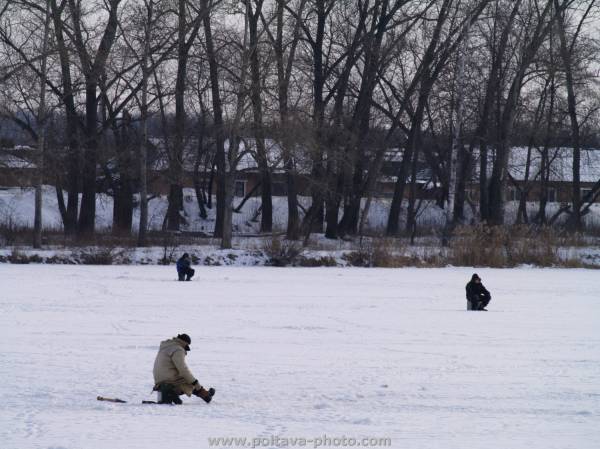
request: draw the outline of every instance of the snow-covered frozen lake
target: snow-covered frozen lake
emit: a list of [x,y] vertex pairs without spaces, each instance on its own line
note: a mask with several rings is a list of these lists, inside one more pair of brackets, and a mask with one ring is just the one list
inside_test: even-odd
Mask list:
[[[173,267],[141,266],[104,267],[41,265],[0,265],[0,444],[1,448],[122,449],[209,448],[208,437],[246,437],[249,448],[253,438],[333,438],[391,438],[392,448],[596,449],[600,441],[600,276],[598,271],[541,269],[477,270],[493,297],[489,312],[465,312],[464,288],[472,269],[303,269],[200,267],[193,283],[176,283]],[[186,360],[201,383],[218,391],[210,406],[195,398],[184,398],[184,406],[140,405],[141,399],[152,399],[152,365],[159,342],[182,331],[192,335],[192,349]],[[126,405],[96,402],[96,395],[120,397],[129,401]]]

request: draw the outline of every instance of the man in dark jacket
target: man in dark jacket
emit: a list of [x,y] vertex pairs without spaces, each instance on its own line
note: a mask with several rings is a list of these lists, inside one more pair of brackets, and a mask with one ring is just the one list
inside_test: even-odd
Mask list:
[[155,360],[153,371],[154,382],[155,382],[154,390],[160,393],[158,402],[164,404],[182,404],[182,400],[178,397],[184,394],[188,396],[194,395],[202,398],[205,402],[209,403],[212,399],[215,393],[214,389],[205,390],[192,373],[185,362],[185,357],[190,349],[191,339],[188,334],[183,333],[175,337],[161,342],[158,353]]
[[477,274],[473,274],[471,281],[466,285],[466,297],[468,302],[471,305],[470,310],[475,310],[488,311],[485,308],[491,300],[491,296],[489,291],[485,288],[481,282],[481,278]]
[[194,274],[195,270],[191,268],[191,261],[190,257],[188,253],[184,253],[182,257],[178,259],[176,264],[178,275],[178,281],[190,281]]

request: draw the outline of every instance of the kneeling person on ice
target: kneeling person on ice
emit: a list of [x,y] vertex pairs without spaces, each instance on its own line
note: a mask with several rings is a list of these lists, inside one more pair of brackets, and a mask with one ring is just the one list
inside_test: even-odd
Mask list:
[[184,253],[182,257],[177,260],[176,265],[178,276],[178,281],[190,281],[195,274],[195,270],[191,268],[191,261],[190,257],[188,253]]
[[489,291],[485,288],[481,282],[481,278],[477,274],[473,274],[470,282],[466,286],[466,297],[471,306],[469,310],[475,310],[488,311],[485,308],[489,303],[491,299],[491,295]]
[[205,402],[209,403],[216,391],[211,387],[208,391],[203,388],[187,366],[185,359],[187,352],[190,351],[191,338],[186,334],[180,334],[176,337],[161,342],[158,353],[155,360],[153,371],[155,385],[153,390],[159,392],[158,402],[165,404],[181,404],[182,402],[179,396],[185,394],[188,396],[194,395],[202,398]]

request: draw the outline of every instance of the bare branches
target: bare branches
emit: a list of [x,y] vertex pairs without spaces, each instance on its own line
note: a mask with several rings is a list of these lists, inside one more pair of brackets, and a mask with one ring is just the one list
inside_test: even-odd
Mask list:
[[[600,50],[593,28],[599,11],[597,0],[285,0],[203,1],[107,0],[50,0],[49,39],[45,50],[41,46],[46,2],[33,0],[9,0],[0,4],[0,109],[31,139],[38,137],[36,112],[42,99],[36,82],[44,80],[49,115],[60,129],[48,143],[66,168],[57,176],[58,190],[70,194],[70,218],[62,214],[71,231],[78,220],[80,231],[93,232],[96,191],[110,194],[131,208],[131,197],[146,186],[145,197],[164,192],[147,191],[152,178],[169,187],[169,228],[184,229],[188,224],[182,199],[192,151],[195,173],[200,173],[199,157],[208,172],[198,174],[205,186],[195,190],[208,197],[203,219],[211,215],[213,189],[217,191],[215,236],[231,236],[227,221],[236,178],[252,176],[238,168],[239,161],[254,157],[261,186],[261,225],[266,233],[271,227],[271,183],[288,192],[289,238],[322,230],[331,238],[352,236],[363,231],[371,198],[385,186],[389,201],[388,234],[401,232],[400,223],[417,219],[419,210],[417,175],[431,180],[430,198],[440,207],[451,207],[453,191],[460,210],[469,193],[479,203],[478,220],[502,223],[509,186],[542,200],[549,190],[550,149],[563,146],[585,151],[600,133],[598,65]],[[522,181],[511,172],[511,149],[520,145],[530,148],[527,166],[540,154],[544,161]],[[568,199],[582,215],[588,210],[574,192]],[[143,167],[128,160],[144,148]],[[582,165],[573,160],[571,179],[574,184]],[[310,208],[300,207],[301,196],[310,196]],[[539,182],[540,192],[522,184]],[[153,164],[161,169],[141,176]],[[83,190],[85,207],[76,202]]]

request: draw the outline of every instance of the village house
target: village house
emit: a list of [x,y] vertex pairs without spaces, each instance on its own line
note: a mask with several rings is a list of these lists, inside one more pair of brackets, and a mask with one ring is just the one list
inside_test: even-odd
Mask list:
[[[542,154],[543,149],[520,147],[513,147],[509,156],[507,189],[505,193],[507,201],[519,202],[523,194],[527,193],[527,201],[533,203],[539,202],[544,183],[547,189],[547,203],[569,203],[572,197],[573,163],[573,148],[548,148],[545,163]],[[581,185],[581,196],[583,200],[593,189],[600,180],[600,149],[586,149],[581,151],[580,179]],[[472,201],[477,201],[479,194],[479,155],[475,151],[471,174],[467,184],[468,194]],[[493,154],[489,154],[488,179],[491,175],[491,171]],[[596,202],[600,202],[597,197]]]
[[0,148],[0,187],[31,187],[35,184],[36,166],[35,161],[38,153],[35,148],[27,146],[15,146],[11,148]]
[[[523,192],[528,191],[528,202],[538,202],[542,186],[542,152],[535,148],[513,147],[511,151],[509,163],[509,181],[506,193],[508,201],[519,201]],[[29,145],[0,149],[0,187],[31,187],[35,184],[37,150]],[[549,148],[547,157],[546,176],[549,203],[565,203],[570,201],[572,190],[572,148]],[[235,197],[260,196],[260,174],[251,139],[244,141],[248,149],[241,143],[235,186]],[[184,155],[182,176],[179,180],[184,188],[193,188],[197,179],[207,191],[216,192],[215,172],[211,172],[210,163],[198,163],[193,143]],[[169,190],[169,180],[168,159],[160,139],[154,139],[148,174],[149,192],[154,195],[167,194]],[[374,197],[385,198],[393,195],[398,170],[401,162],[401,151],[390,149],[386,153],[380,176],[373,193]],[[267,140],[267,155],[271,169],[272,196],[287,196],[287,185],[281,148],[273,140]],[[600,181],[600,150],[586,149],[581,152],[581,176],[582,198]],[[440,194],[441,185],[424,162],[419,162],[417,174],[417,197],[421,199],[436,199]],[[309,155],[302,151],[294,151],[297,193],[302,196],[309,196],[311,192],[311,164]],[[468,195],[475,201],[478,196],[479,161],[476,153],[472,166],[471,175],[467,183]],[[45,183],[54,184],[54,177],[46,172]],[[106,175],[105,171],[99,170],[99,174]],[[212,181],[212,190],[208,186]]]

